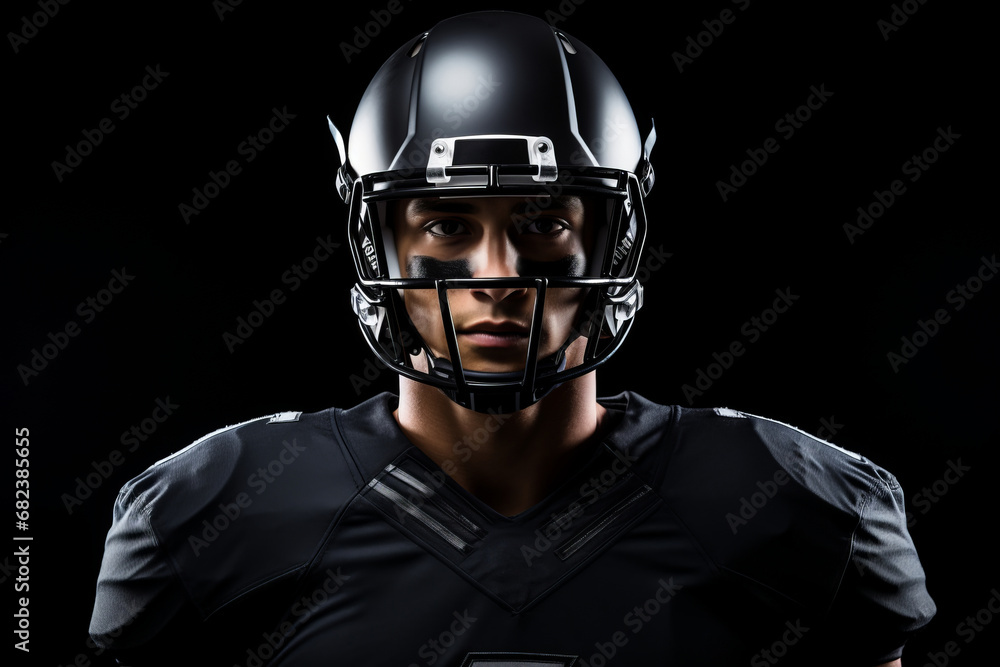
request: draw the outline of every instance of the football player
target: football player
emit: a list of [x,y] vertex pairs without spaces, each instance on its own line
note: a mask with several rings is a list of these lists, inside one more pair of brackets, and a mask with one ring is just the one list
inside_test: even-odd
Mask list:
[[121,490],[99,580],[91,634],[130,664],[284,665],[448,665],[478,667],[645,665],[899,665],[904,642],[936,611],[905,523],[903,495],[893,476],[867,459],[775,421],[727,409],[692,409],[657,405],[634,393],[598,399],[594,371],[621,346],[643,304],[637,275],[647,227],[645,200],[653,186],[653,125],[641,130],[622,88],[604,63],[584,43],[536,18],[509,12],[479,12],[445,20],[406,43],[381,67],[362,98],[347,139],[330,123],[340,156],[336,187],[348,206],[348,236],[359,278],[350,296],[362,333],[380,363],[401,375],[398,394],[381,394],[351,409],[271,415],[214,432],[148,469]]

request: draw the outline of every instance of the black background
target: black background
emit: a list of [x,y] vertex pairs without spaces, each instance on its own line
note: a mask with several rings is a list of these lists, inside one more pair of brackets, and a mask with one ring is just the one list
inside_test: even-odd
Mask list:
[[[697,407],[728,406],[775,418],[816,434],[825,420],[838,426],[831,440],[892,470],[900,478],[938,616],[909,646],[906,665],[922,665],[952,641],[960,651],[949,664],[978,666],[997,653],[1000,618],[966,641],[955,626],[985,607],[1000,579],[996,570],[997,280],[988,281],[960,311],[946,295],[997,253],[996,214],[988,205],[996,173],[991,124],[984,120],[996,74],[987,67],[989,17],[945,2],[905,3],[914,14],[886,38],[879,26],[895,9],[889,1],[842,8],[839,3],[692,2],[677,6],[591,0],[551,2],[479,5],[401,1],[402,10],[347,62],[342,50],[387,2],[318,5],[247,0],[221,16],[208,0],[171,8],[138,3],[67,3],[15,51],[7,36],[6,209],[0,240],[4,309],[4,429],[30,428],[30,530],[30,552],[31,655],[14,651],[19,664],[106,664],[84,642],[113,499],[123,483],[155,461],[220,427],[276,411],[348,406],[396,385],[389,373],[356,390],[369,356],[347,303],[353,272],[345,237],[346,211],[332,188],[336,152],[324,118],[329,113],[346,134],[362,90],[385,58],[406,40],[455,12],[489,7],[519,10],[546,17],[596,50],[618,75],[643,125],[655,117],[659,139],[652,155],[658,179],[646,206],[653,228],[649,244],[673,256],[646,280],[646,304],[624,349],[599,374],[602,395],[632,388],[661,403],[690,404],[682,389],[736,340],[746,349],[692,404]],[[243,170],[187,225],[177,208],[234,158]],[[724,202],[716,184],[771,136],[781,148]],[[276,288],[288,298],[232,353],[222,337]],[[852,244],[843,227],[899,178],[907,190]],[[343,245],[293,292],[281,277],[328,236]],[[672,57],[728,7],[736,17],[681,73]],[[61,182],[52,168],[106,117],[116,127]],[[741,332],[742,325],[772,305],[778,288],[800,297],[755,343]],[[268,124],[276,107],[296,116],[250,164],[236,147]],[[888,358],[940,308],[950,317],[907,363],[893,369]],[[775,122],[807,101],[811,85],[833,94],[789,139],[775,130]],[[902,164],[932,144],[940,127],[960,136],[915,183]],[[121,445],[122,433],[152,415],[158,398],[179,406],[134,452]],[[147,66],[169,73],[124,120],[112,110],[112,101],[142,82]],[[80,332],[26,384],[19,370],[72,320]],[[122,270],[135,277],[90,323],[76,309]],[[117,448],[125,460],[69,513],[64,499]],[[4,33],[21,33],[40,5],[19,0],[4,9]],[[16,610],[15,574],[4,570],[3,590]],[[969,469],[958,479],[945,471],[958,462]],[[0,561],[12,562],[13,539]],[[915,498],[929,488],[935,502]],[[13,467],[13,442],[3,464]]]

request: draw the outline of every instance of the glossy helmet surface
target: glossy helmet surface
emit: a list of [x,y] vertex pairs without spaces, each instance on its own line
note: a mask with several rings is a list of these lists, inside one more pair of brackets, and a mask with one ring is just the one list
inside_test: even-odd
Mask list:
[[[654,181],[649,156],[656,136],[652,128],[643,144],[632,108],[617,80],[600,58],[583,43],[536,18],[512,12],[489,11],[448,18],[405,44],[379,69],[359,103],[347,144],[331,120],[330,127],[340,153],[337,190],[349,207],[349,237],[359,281],[351,291],[352,306],[371,349],[385,365],[404,376],[437,387],[462,406],[473,410],[509,413],[530,406],[557,385],[595,369],[620,347],[643,300],[636,272],[647,229],[643,201]],[[400,269],[386,208],[395,200],[428,197],[533,197],[542,210],[552,198],[572,194],[597,198],[607,215],[600,219],[589,267],[572,275],[500,277],[403,276]],[[515,372],[482,372],[463,367],[449,305],[448,291],[488,287],[529,289],[535,294],[524,370]],[[537,359],[546,290],[570,287],[586,289],[586,299],[568,340],[556,353]],[[448,358],[435,356],[414,327],[400,294],[406,289],[436,289],[449,350]],[[567,368],[564,350],[581,335],[587,339],[583,362]],[[427,360],[414,366],[421,354]]]

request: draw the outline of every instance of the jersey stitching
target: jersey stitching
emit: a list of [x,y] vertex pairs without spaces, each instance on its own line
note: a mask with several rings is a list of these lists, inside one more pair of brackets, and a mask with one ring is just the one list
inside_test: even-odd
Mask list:
[[832,443],[817,437],[793,425],[781,421],[744,412],[745,416],[781,425],[794,430],[802,434],[807,436],[811,439],[841,452],[858,461],[867,461],[861,454],[851,451]]
[[[157,534],[151,519],[152,503],[143,501],[140,510],[145,518],[149,530],[157,549],[166,560],[174,576],[180,584],[190,602],[200,612],[203,622],[226,606],[253,590],[299,570],[306,572],[311,568],[318,551],[325,542],[329,532],[338,522],[344,511],[357,495],[357,490],[337,513],[331,523],[331,527],[324,531],[317,546],[310,557],[283,571],[251,583],[228,597],[210,610],[196,600],[170,554],[162,548],[162,541]],[[258,421],[271,418],[276,412],[218,429],[198,439],[184,448],[153,464],[155,466],[178,456],[212,437]],[[133,488],[128,488],[128,494],[134,498]],[[123,486],[122,493],[126,492]]]
[[215,436],[251,423],[265,419],[268,419],[278,413],[272,413],[264,416],[251,419],[215,430],[199,438],[185,447],[153,463],[151,467],[156,467],[185,453],[205,441]]
[[331,437],[337,450],[344,459],[356,489],[337,511],[326,528],[321,535],[309,558],[304,561],[304,565],[297,579],[295,591],[299,592],[304,581],[322,557],[326,545],[350,508],[361,495],[361,491],[365,488],[363,483],[358,465],[346,443],[339,421],[340,409],[330,409],[329,414],[329,422],[331,430]]
[[[341,454],[345,459],[358,492],[366,485],[365,484],[360,466],[355,458],[353,453],[347,445],[347,441],[341,428],[339,418],[342,410],[336,409],[330,411],[330,423],[333,430],[338,437],[335,439]],[[356,492],[351,500],[358,494]]]
[[[236,600],[239,596],[248,592],[253,589],[298,571],[291,595],[289,599],[294,599],[297,594],[302,591],[302,586],[308,575],[314,568],[324,552],[323,547],[328,541],[351,506],[359,497],[361,490],[358,483],[359,476],[355,469],[356,464],[349,452],[345,453],[346,443],[337,420],[338,409],[330,409],[329,414],[330,435],[337,449],[344,458],[348,469],[355,484],[355,490],[352,494],[335,513],[328,526],[322,533],[316,546],[311,550],[310,555],[295,566],[264,580],[256,582],[243,589],[236,595],[214,609],[211,613],[216,613],[224,606]],[[291,612],[291,606],[281,620],[286,620]]]
[[849,552],[843,568],[838,579],[838,584],[836,589],[833,593],[830,606],[827,610],[835,603],[839,596],[846,577],[847,570],[853,561],[856,554],[857,546],[857,537],[858,531],[864,522],[865,512],[869,505],[872,498],[871,493],[863,494],[859,497],[858,508],[858,516],[857,521],[851,535]]
[[[297,579],[294,591],[293,598],[303,590],[302,586],[308,576],[314,569],[326,551],[324,547],[332,537],[340,523],[349,511],[352,505],[360,499],[364,498],[359,488],[352,495],[335,514],[327,528],[323,533],[319,542],[306,562]],[[284,618],[291,612],[290,608]]]
[[807,612],[810,611],[810,607],[801,601],[774,587],[752,576],[725,566],[716,566],[719,571],[733,576],[746,581],[752,582],[756,585],[761,587],[786,600],[800,609]]
[[215,606],[205,617],[206,621],[214,615],[222,610],[227,606],[237,601],[242,597],[257,589],[283,578],[296,571],[306,567],[306,563],[301,563],[266,578],[259,580],[249,584],[232,595],[222,603]]
[[[731,576],[751,582],[768,590],[798,606],[806,608],[801,602],[779,590],[753,577],[728,567],[716,561],[684,520],[669,502],[663,499],[664,507],[674,518],[692,546],[711,570],[722,576]],[[653,491],[659,496],[661,487],[657,486]],[[675,410],[676,420],[680,420],[679,410]],[[668,465],[664,465],[663,473],[666,477]],[[668,463],[673,451],[672,448],[668,454]],[[742,413],[748,417],[756,417],[747,413]],[[684,410],[692,412],[689,408]],[[675,425],[671,421],[671,426]],[[660,480],[661,485],[664,480]]]
[[338,452],[344,457],[347,468],[355,485],[355,490],[351,495],[335,513],[328,526],[321,535],[309,558],[305,560],[296,584],[296,592],[300,591],[302,583],[321,558],[324,551],[324,547],[351,506],[357,499],[365,487],[362,481],[359,467],[348,447],[339,423],[340,409],[330,409],[329,415],[331,435]]
[[[635,465],[629,466],[629,472],[635,475],[640,480],[650,487],[660,500],[664,501],[658,490],[669,467],[673,452],[673,448],[669,448],[667,452],[661,455],[663,459],[658,466],[654,466],[651,474],[654,479],[653,481],[636,469],[641,466]],[[679,410],[670,406],[664,406],[670,413],[668,422],[663,429],[658,443],[649,449],[652,450],[668,441],[679,420]],[[605,443],[618,454],[630,454],[630,447],[622,446],[617,438],[618,427],[603,438]],[[628,396],[626,395],[625,413],[622,418],[622,423],[628,416]]]
[[[250,584],[231,597],[225,602],[215,608],[210,614],[215,613],[241,596],[259,587],[279,579],[297,571],[301,572],[296,579],[295,586],[299,586],[301,581],[312,568],[328,538],[329,534],[339,523],[347,508],[360,491],[356,488],[355,492],[350,496],[341,508],[336,511],[327,529],[323,531],[316,546],[311,550],[309,557],[302,559],[298,564],[272,576]],[[330,422],[328,436],[331,440],[338,441],[334,434],[340,434],[339,428],[334,429],[334,410],[329,410]],[[348,459],[347,466],[353,475],[353,470]],[[337,448],[343,457],[343,446]],[[317,426],[322,430],[322,421]],[[303,420],[297,424],[306,424]],[[343,442],[342,435],[338,442]],[[295,588],[296,593],[302,588]],[[266,416],[258,419],[268,418]]]
[[145,500],[140,496],[133,495],[130,489],[128,496],[138,505],[137,509],[144,520],[146,529],[151,537],[158,555],[166,562],[174,578],[179,584],[189,602],[197,609],[203,621],[207,618],[206,610],[195,598],[184,579],[181,575],[176,563],[167,550],[163,548],[163,541],[153,525],[152,517],[153,503]]

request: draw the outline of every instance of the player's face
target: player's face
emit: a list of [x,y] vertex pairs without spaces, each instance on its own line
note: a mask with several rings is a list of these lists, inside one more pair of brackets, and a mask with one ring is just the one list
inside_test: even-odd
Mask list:
[[[589,264],[594,234],[588,223],[590,203],[582,197],[570,196],[537,200],[521,197],[457,197],[401,200],[391,213],[400,269],[406,278],[462,278],[584,275]],[[448,299],[464,369],[489,372],[519,371],[524,368],[536,289],[532,288],[485,288],[448,290]],[[585,295],[581,288],[547,288],[538,355],[540,359],[556,352],[569,336]],[[435,356],[450,359],[437,292],[432,289],[405,289],[404,298],[408,315]],[[585,339],[578,339],[567,352],[567,366],[576,365],[585,345]]]

